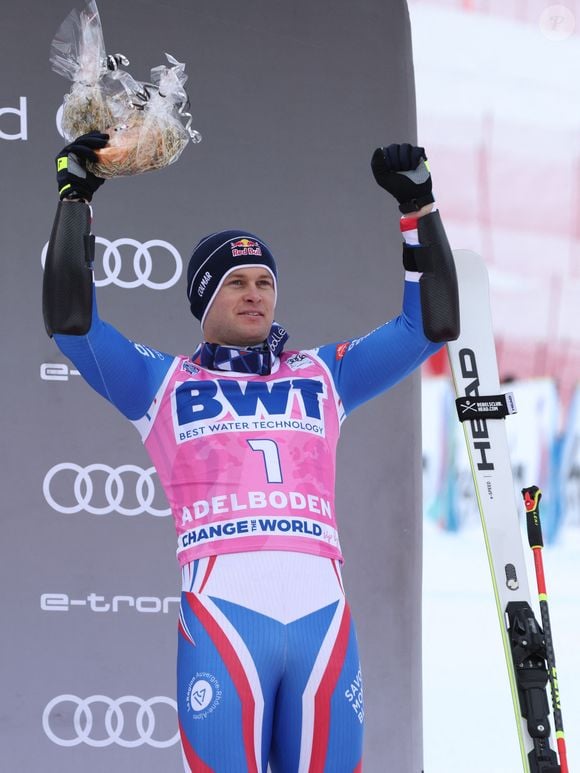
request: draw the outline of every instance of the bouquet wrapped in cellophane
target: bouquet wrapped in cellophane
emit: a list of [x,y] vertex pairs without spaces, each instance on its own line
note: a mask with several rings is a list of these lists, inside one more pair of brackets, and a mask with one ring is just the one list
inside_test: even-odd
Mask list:
[[122,54],[107,55],[98,10],[94,0],[90,0],[82,11],[73,10],[63,22],[51,44],[50,61],[55,72],[74,81],[71,88],[64,98],[61,124],[64,137],[70,141],[83,134],[95,130],[110,134],[107,147],[97,151],[98,161],[86,164],[90,171],[103,178],[138,174],[167,166],[177,160],[189,141],[199,142],[202,136],[191,128],[192,117],[187,111],[189,101],[183,85],[186,81],[185,66],[167,53],[168,64],[152,68],[150,83],[136,81],[124,68],[130,63]]

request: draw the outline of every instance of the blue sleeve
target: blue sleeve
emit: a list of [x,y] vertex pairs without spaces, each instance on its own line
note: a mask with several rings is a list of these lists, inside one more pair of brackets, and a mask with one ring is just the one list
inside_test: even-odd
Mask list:
[[363,403],[386,390],[407,376],[430,356],[441,348],[442,344],[430,342],[423,333],[419,283],[415,281],[405,281],[402,314],[361,338],[320,347],[317,353],[329,368],[347,414]]
[[100,319],[97,312],[96,300],[93,294],[93,316],[90,331],[85,335],[75,335],[55,334],[54,339],[60,349],[74,364],[89,385],[114,405],[131,421],[143,417],[151,404],[173,361],[173,356],[133,342],[125,337],[111,325]]

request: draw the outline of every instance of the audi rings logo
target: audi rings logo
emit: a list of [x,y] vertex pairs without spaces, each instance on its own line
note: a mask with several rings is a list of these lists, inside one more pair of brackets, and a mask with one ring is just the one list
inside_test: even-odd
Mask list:
[[[44,732],[53,743],[65,747],[71,747],[83,743],[96,748],[104,747],[114,744],[127,748],[134,748],[145,744],[157,748],[165,748],[175,745],[179,740],[179,731],[169,735],[176,726],[177,703],[169,697],[158,696],[145,700],[135,696],[128,695],[115,699],[102,695],[94,695],[84,699],[72,694],[63,694],[52,699],[45,707],[42,718]],[[164,732],[158,732],[164,738],[155,738],[154,733],[161,718]],[[70,732],[66,732],[66,720],[72,713]],[[127,727],[128,723],[126,715],[131,717],[132,733]],[[161,706],[170,706],[170,711],[158,708]],[[51,725],[51,717],[54,719],[55,730]]]
[[[71,514],[83,511],[97,515],[104,515],[116,512],[123,515],[132,516],[146,513],[158,517],[168,516],[171,512],[169,508],[153,507],[156,491],[153,477],[155,473],[154,466],[144,469],[132,464],[122,465],[115,469],[105,464],[96,463],[83,467],[71,462],[63,462],[52,467],[45,476],[43,483],[43,493],[48,504],[57,512]],[[125,501],[128,487],[124,483],[132,478],[133,503]],[[52,488],[58,491],[58,502]],[[69,503],[71,499],[71,483],[73,502]],[[96,483],[100,484],[97,492]]]
[[[128,237],[117,239],[113,241],[97,236],[94,241],[104,249],[99,270],[95,270],[95,286],[102,286],[113,284],[123,288],[131,289],[142,285],[154,290],[164,290],[176,284],[181,276],[183,265],[181,255],[173,245],[161,239],[152,239],[143,243]],[[124,263],[131,261],[135,278],[121,278]],[[153,278],[153,275],[167,270],[167,266],[172,273],[169,278],[164,280]],[[42,251],[41,262],[44,269],[48,246],[47,242]],[[100,278],[101,268],[105,276]],[[99,251],[95,250],[96,256]]]

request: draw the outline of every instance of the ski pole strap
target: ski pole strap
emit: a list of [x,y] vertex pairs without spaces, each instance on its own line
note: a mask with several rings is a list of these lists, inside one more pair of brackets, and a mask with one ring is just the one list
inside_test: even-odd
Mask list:
[[517,412],[514,395],[510,392],[503,394],[484,396],[466,396],[458,398],[455,402],[459,420],[462,422],[485,419],[502,419],[509,415]]

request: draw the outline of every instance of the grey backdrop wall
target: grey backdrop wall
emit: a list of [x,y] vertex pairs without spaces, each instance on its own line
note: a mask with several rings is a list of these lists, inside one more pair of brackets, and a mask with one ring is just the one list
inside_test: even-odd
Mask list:
[[[54,117],[69,84],[49,70],[48,47],[72,0],[15,4],[2,24],[0,55],[5,78],[0,103],[2,281],[0,285],[4,359],[3,501],[0,573],[4,631],[0,641],[4,699],[0,719],[3,771],[172,771],[181,769],[173,704],[178,577],[173,528],[155,475],[135,431],[103,400],[91,392],[44,334],[40,308],[41,258],[57,203],[52,159],[63,144]],[[257,232],[273,246],[281,269],[278,319],[289,327],[293,348],[361,335],[399,311],[402,280],[397,207],[373,184],[369,160],[376,145],[416,139],[415,110],[409,23],[405,0],[293,0],[126,0],[98,0],[108,51],[128,54],[132,73],[143,80],[168,50],[187,64],[194,125],[205,136],[201,145],[188,147],[178,163],[162,172],[108,182],[95,198],[93,230],[99,238],[96,266],[101,314],[132,338],[167,351],[192,352],[199,334],[186,305],[181,269],[197,239],[213,230],[237,226]],[[416,375],[386,395],[359,409],[345,425],[339,457],[338,514],[346,560],[345,581],[358,627],[365,679],[366,721],[365,770],[417,773],[422,769],[420,639],[420,471],[419,385]],[[151,276],[142,276],[146,248],[154,261]],[[120,276],[110,279],[115,257],[120,258]],[[144,244],[141,263],[132,260]]]

